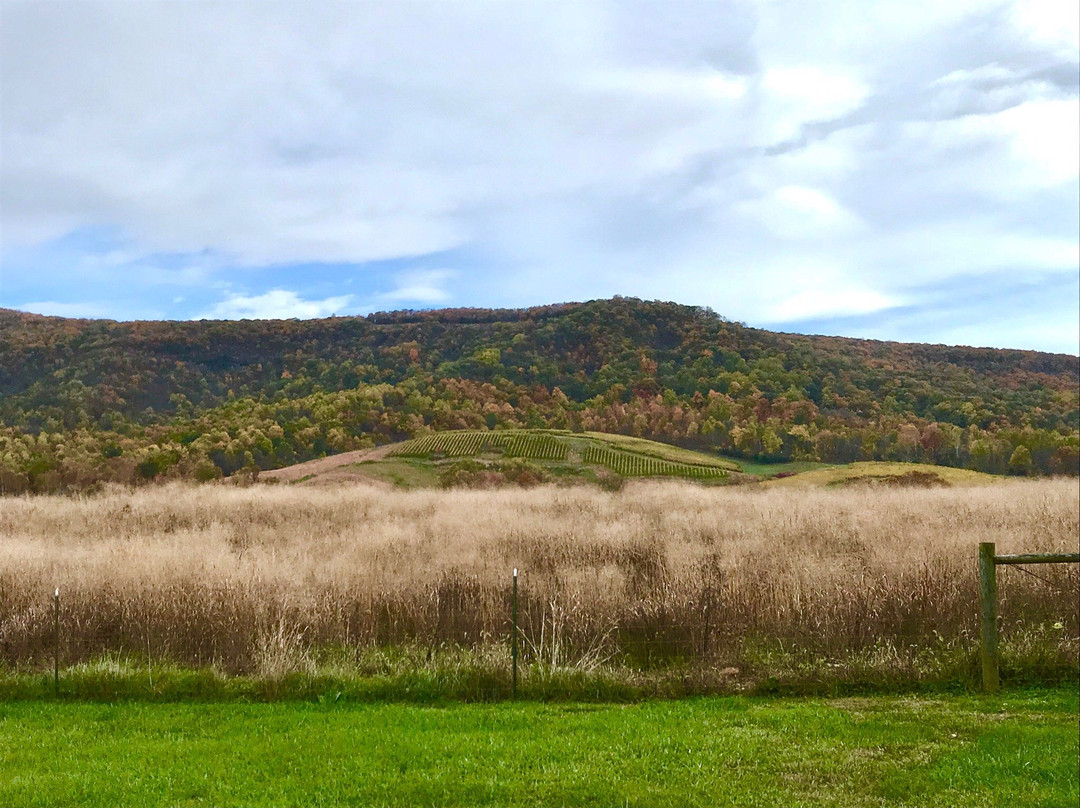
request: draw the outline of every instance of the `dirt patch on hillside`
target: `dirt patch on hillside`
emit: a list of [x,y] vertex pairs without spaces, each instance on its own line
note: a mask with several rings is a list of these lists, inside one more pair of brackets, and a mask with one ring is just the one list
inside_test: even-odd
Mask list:
[[352,451],[313,460],[274,470],[261,472],[259,480],[275,480],[286,483],[313,482],[323,483],[348,481],[367,482],[377,486],[384,484],[365,476],[352,467],[357,463],[384,459],[393,448],[392,444],[371,449]]

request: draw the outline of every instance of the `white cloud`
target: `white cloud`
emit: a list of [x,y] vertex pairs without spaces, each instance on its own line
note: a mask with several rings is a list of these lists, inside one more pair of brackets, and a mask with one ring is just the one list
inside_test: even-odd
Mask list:
[[[5,112],[0,123],[0,203],[5,281],[0,299],[64,300],[61,287],[93,301],[115,294],[117,311],[150,311],[181,293],[187,310],[215,316],[316,316],[345,308],[538,303],[619,293],[702,304],[744,321],[805,311],[869,312],[905,296],[904,281],[985,276],[996,267],[1031,274],[1076,262],[1080,147],[1075,4],[987,0],[807,4],[799,1],[618,4],[529,2],[410,5],[391,2],[307,4],[280,2],[106,3],[3,3],[0,39]],[[351,296],[324,297],[338,288],[291,270],[293,264],[348,264]],[[115,248],[81,256],[69,234],[98,228],[117,233]],[[803,287],[792,266],[829,267],[814,289]],[[414,263],[445,268],[407,272],[410,257],[436,255]],[[237,287],[216,305],[205,302],[229,283]]]
[[961,69],[955,70],[935,80],[933,85],[949,87],[987,81],[1008,81],[1017,77],[1017,72],[996,63],[979,66],[973,69]]
[[592,90],[617,92],[644,96],[665,97],[693,102],[725,102],[741,98],[747,93],[747,81],[742,77],[730,76],[716,70],[699,68],[681,69],[647,67],[606,70],[585,78],[585,86]]
[[851,111],[864,102],[869,93],[869,88],[855,77],[812,64],[768,68],[761,77],[761,86],[768,96],[797,108],[804,120],[833,118]]
[[999,114],[995,123],[1008,138],[1011,156],[1030,184],[1041,187],[1068,183],[1075,184],[1080,175],[1080,117],[1075,100],[1057,99],[1031,102],[1011,108]]
[[445,283],[457,277],[458,272],[446,269],[407,272],[397,278],[397,287],[389,292],[379,295],[378,301],[379,305],[386,305],[405,302],[429,305],[444,303],[450,299],[450,294],[444,287]]
[[905,124],[902,133],[911,154],[920,153],[937,167],[937,181],[968,189],[975,189],[1006,199],[1065,184],[1075,184],[1080,173],[1080,113],[1075,99],[1031,100],[998,112],[936,121],[921,121]]
[[857,289],[818,288],[808,290],[786,297],[765,312],[766,321],[777,323],[790,322],[815,318],[861,315],[878,312],[898,305],[895,300],[876,291],[865,289]]
[[1077,11],[1076,4],[1070,0],[1020,0],[1009,5],[1010,15],[1015,26],[1035,43],[1040,46],[1050,49],[1061,56],[1075,60],[1080,49],[1080,15]]
[[196,319],[306,319],[348,314],[364,313],[398,307],[430,307],[448,302],[452,297],[445,287],[459,275],[456,271],[447,269],[434,269],[400,272],[394,279],[394,286],[390,291],[379,293],[366,303],[358,303],[354,294],[333,296],[321,299],[306,299],[294,291],[276,288],[262,294],[227,293],[225,298],[197,316]]
[[247,296],[236,294],[230,295],[207,311],[197,316],[196,319],[300,319],[326,317],[338,313],[345,313],[353,299],[351,295],[338,296],[317,300],[305,300],[292,291],[281,289],[274,289],[263,294]]
[[740,203],[738,209],[758,218],[774,233],[784,239],[800,239],[834,237],[839,233],[853,230],[859,226],[858,218],[827,194],[817,189],[796,185],[788,185],[779,188],[758,200]]

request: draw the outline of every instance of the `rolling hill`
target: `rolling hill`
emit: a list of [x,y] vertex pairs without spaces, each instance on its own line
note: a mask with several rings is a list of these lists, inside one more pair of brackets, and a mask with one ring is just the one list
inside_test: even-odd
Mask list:
[[807,470],[796,475],[779,477],[767,481],[771,487],[844,487],[856,485],[923,488],[944,487],[965,487],[986,485],[1003,481],[1003,477],[969,470],[923,464],[874,461],[863,461],[841,466]]
[[980,486],[1000,482],[1002,477],[973,471],[925,464],[872,461],[836,466],[813,463],[763,465],[744,463],[659,442],[600,432],[581,433],[541,429],[486,431],[463,430],[432,433],[408,441],[308,461],[260,474],[260,482],[311,485],[362,483],[409,489],[452,486],[493,487],[509,484],[532,485],[547,482],[587,482],[615,489],[629,479],[678,479],[710,484],[745,484],[765,481],[773,487],[832,488],[856,485],[923,488]]
[[1080,373],[1076,357],[1035,352],[894,343],[773,333],[726,321],[708,309],[620,298],[517,310],[445,310],[297,321],[120,322],[55,318],[0,310],[0,490],[80,489],[108,480],[131,481],[190,476],[200,479],[283,467],[315,458],[397,442],[438,430],[550,429],[620,434],[765,464],[796,462],[915,461],[1001,474],[1076,474],[1080,465]]
[[509,483],[526,485],[558,481],[585,481],[613,487],[630,478],[673,478],[708,483],[724,483],[750,477],[732,460],[663,443],[596,432],[576,433],[565,430],[466,430],[431,433],[418,438],[370,450],[362,450],[306,462],[261,474],[258,480],[305,484],[324,484],[348,481],[389,483],[402,488],[432,487],[437,485],[494,486]]

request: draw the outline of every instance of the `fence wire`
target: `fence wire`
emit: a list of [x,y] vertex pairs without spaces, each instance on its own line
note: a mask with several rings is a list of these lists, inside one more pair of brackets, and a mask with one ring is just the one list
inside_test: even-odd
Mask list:
[[[554,613],[542,598],[525,598],[517,628],[523,664],[588,665],[615,664],[636,670],[677,663],[723,664],[743,658],[793,654],[840,660],[890,648],[901,655],[974,645],[978,638],[978,606],[974,599],[966,613],[938,613],[922,605],[906,613],[861,613],[848,609],[830,619],[820,603],[804,604],[773,625],[760,614],[724,610],[724,599],[703,591],[700,602],[710,605],[695,622],[668,620],[662,610],[623,622],[602,620],[593,615],[580,622],[573,611]],[[62,607],[60,649],[65,666],[109,654],[143,655],[181,664],[212,664],[221,659],[228,668],[251,670],[256,664],[254,646],[267,639],[260,634],[266,621],[242,622],[231,638],[222,627],[198,625],[196,611],[154,614],[152,602],[113,604],[113,608],[97,612],[99,601],[84,601],[77,615]],[[354,654],[406,648],[438,654],[496,648],[512,636],[508,593],[485,591],[478,587],[461,598],[446,601],[447,610],[438,605],[421,619],[383,625],[392,604],[363,601],[371,608],[339,613],[356,622],[338,625],[327,611],[320,627],[305,627],[302,611],[288,613],[291,629],[278,639],[282,654],[319,655],[322,643]],[[1039,628],[1054,628],[1062,644],[1078,643],[1076,596],[1070,598],[1071,611],[1062,612],[1062,599],[1042,605],[1036,589],[1047,587],[1063,596],[1073,595],[1077,580],[1075,570],[1049,577],[1012,565],[1039,584],[1017,591],[1015,582],[1002,581],[1002,640]],[[35,605],[21,599],[16,603],[0,588],[0,664],[18,667],[52,661],[56,643],[52,630],[52,598]],[[695,604],[668,604],[684,617]],[[174,634],[167,625],[173,617],[186,621]],[[462,633],[450,627],[457,619],[467,630]],[[814,619],[793,628],[804,617]],[[958,607],[965,598],[951,600]]]

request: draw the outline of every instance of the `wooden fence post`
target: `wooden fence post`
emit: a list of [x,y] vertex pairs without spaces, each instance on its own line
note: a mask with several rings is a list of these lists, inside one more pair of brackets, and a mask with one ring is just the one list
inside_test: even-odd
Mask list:
[[979,548],[979,570],[981,605],[981,655],[983,692],[988,693],[996,693],[999,689],[997,601],[995,546],[994,542],[981,542]]

